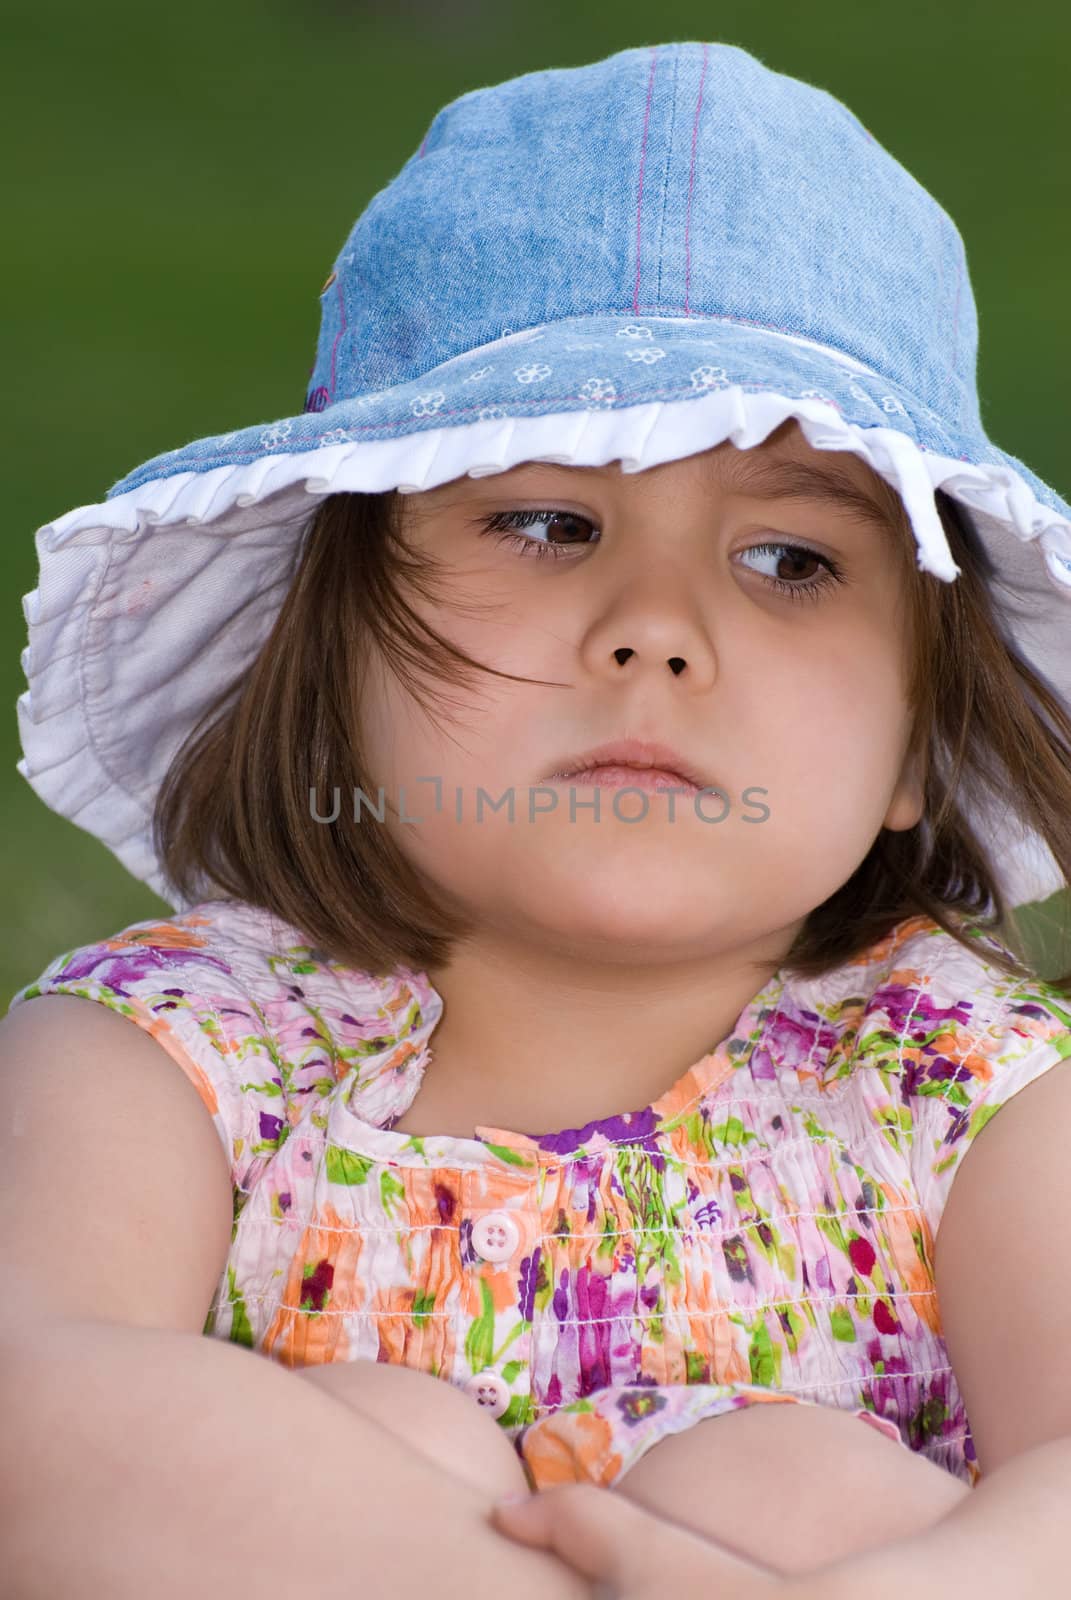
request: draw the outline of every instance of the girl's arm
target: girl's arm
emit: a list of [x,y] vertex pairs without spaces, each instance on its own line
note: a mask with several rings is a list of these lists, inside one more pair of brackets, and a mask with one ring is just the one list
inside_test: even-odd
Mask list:
[[7,1594],[25,1600],[94,1594],[116,1600],[180,1600],[207,1591],[289,1600],[313,1588],[318,1600],[355,1600],[369,1594],[416,1600],[441,1591],[444,1571],[463,1575],[461,1592],[473,1600],[508,1594],[515,1600],[590,1600],[591,1586],[553,1554],[517,1546],[487,1523],[490,1496],[436,1469],[396,1437],[262,1356],[199,1334],[103,1322],[34,1318],[26,1306],[26,1328],[0,1333],[0,1537]]
[[665,1516],[780,1574],[806,1573],[932,1527],[972,1494],[967,1485],[925,1458],[893,1442],[847,1412],[819,1406],[756,1405],[701,1422],[656,1444],[628,1471],[613,1491],[658,1515]]
[[[286,1600],[315,1588],[317,1600],[354,1600],[370,1594],[415,1599],[441,1589],[444,1566],[464,1570],[468,1600],[498,1594],[497,1579],[534,1600],[587,1600],[587,1585],[552,1555],[515,1549],[486,1522],[491,1494],[430,1463],[385,1430],[271,1360],[202,1330],[231,1245],[234,1173],[196,1088],[147,1032],[84,996],[45,995],[0,1019],[0,1074],[6,1091],[0,1129],[0,1285],[0,1591],[7,1600],[97,1596],[111,1600],[184,1600],[208,1590]],[[56,1182],[77,1151],[76,1182]],[[216,1087],[207,1073],[197,1079],[212,1099]]]
[[434,1466],[443,1476],[464,1481],[493,1501],[506,1494],[527,1491],[528,1483],[519,1455],[496,1421],[469,1396],[441,1378],[398,1364],[363,1359],[338,1361],[296,1369],[296,1375],[317,1387],[337,1401],[384,1427]]

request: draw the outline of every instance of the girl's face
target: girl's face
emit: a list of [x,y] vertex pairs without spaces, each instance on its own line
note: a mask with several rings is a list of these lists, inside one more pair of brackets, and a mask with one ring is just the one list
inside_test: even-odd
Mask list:
[[[377,659],[359,688],[371,801],[379,784],[402,819],[379,824],[366,809],[360,826],[388,826],[407,857],[490,935],[607,963],[693,961],[765,940],[786,951],[805,917],[853,874],[882,828],[911,828],[923,815],[920,777],[904,760],[911,725],[906,702],[906,598],[892,532],[811,476],[831,472],[864,497],[875,479],[851,453],[812,450],[793,424],[747,452],[729,445],[638,473],[529,463],[482,479],[463,478],[404,499],[404,537],[446,564],[440,608],[408,593],[409,603],[441,633],[484,664],[553,686],[474,676],[472,689],[449,685],[444,712],[431,719]],[[569,782],[547,783],[572,755],[626,736],[671,746],[721,794],[669,796],[577,787],[571,815]],[[518,512],[542,514],[510,529],[500,522]]]

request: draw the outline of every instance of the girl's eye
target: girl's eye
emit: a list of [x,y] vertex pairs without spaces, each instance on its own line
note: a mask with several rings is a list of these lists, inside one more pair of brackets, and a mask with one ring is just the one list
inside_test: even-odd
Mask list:
[[780,577],[763,575],[766,581],[779,591],[795,599],[807,597],[817,600],[822,590],[844,581],[841,567],[832,559],[803,545],[783,542],[768,542],[749,547],[743,554],[760,554],[776,556],[778,568],[784,560],[797,567],[818,563],[826,570],[821,576],[802,582],[787,583]]
[[[498,512],[481,523],[483,533],[488,534],[505,529],[529,526],[537,522],[586,523],[590,527],[594,526],[588,520],[568,512],[546,509],[524,511]],[[526,537],[513,533],[504,532],[496,542],[518,547],[523,555],[533,554],[537,557],[561,557],[569,546]]]
[[[499,512],[481,522],[481,536],[498,533],[497,542],[517,547],[522,555],[558,558],[564,557],[575,542],[552,542],[525,536],[508,530],[546,523],[572,524],[574,532],[580,523],[592,528],[590,520],[573,513],[549,508],[523,511]],[[801,581],[790,582],[779,576],[763,575],[766,583],[792,599],[807,597],[817,600],[821,591],[844,580],[841,567],[832,559],[801,544],[785,542],[768,542],[749,547],[744,553],[776,556],[778,567],[784,560],[797,567],[817,563],[826,570],[822,576]]]

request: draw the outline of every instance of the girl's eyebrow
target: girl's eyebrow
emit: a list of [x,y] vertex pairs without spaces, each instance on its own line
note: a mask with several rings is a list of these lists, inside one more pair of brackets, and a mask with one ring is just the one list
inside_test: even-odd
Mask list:
[[757,499],[787,498],[816,501],[828,504],[831,500],[860,520],[876,527],[885,534],[891,531],[889,511],[876,496],[863,487],[833,462],[819,463],[757,456],[749,452],[739,452],[724,461],[719,470],[719,481],[724,490]]

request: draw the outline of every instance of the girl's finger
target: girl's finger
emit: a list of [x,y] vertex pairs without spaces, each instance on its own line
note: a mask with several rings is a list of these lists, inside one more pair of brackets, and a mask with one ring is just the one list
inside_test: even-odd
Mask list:
[[789,1580],[666,1518],[650,1513],[630,1499],[591,1484],[570,1484],[529,1495],[517,1501],[499,1501],[491,1509],[491,1521],[498,1531],[522,1543],[552,1551],[581,1575],[595,1582],[598,1600],[660,1600],[668,1593],[685,1598],[720,1595],[725,1600],[770,1600],[788,1586]]
[[640,1507],[592,1484],[570,1484],[535,1493],[519,1501],[496,1502],[490,1516],[497,1529],[520,1542],[553,1551],[583,1576],[602,1583],[608,1596],[622,1592],[627,1572],[629,1593],[640,1592],[647,1560],[658,1541],[659,1523]]

